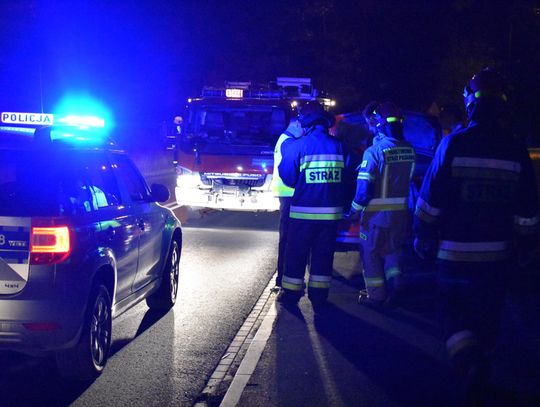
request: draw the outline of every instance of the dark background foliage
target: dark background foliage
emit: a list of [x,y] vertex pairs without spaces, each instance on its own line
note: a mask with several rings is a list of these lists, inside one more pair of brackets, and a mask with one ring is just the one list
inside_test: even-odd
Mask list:
[[347,0],[247,1],[243,0],[111,1],[63,1],[1,0],[0,5],[0,109],[12,111],[49,111],[65,92],[73,90],[91,93],[108,104],[119,118],[126,121],[161,120],[174,114],[189,96],[197,96],[204,84],[221,84],[226,80],[247,80],[265,82],[280,76],[312,77],[317,87],[325,90],[337,99],[339,112],[357,110],[371,99],[389,99],[408,109],[425,111],[433,105],[462,104],[461,91],[472,74],[488,64],[499,69],[508,80],[511,96],[524,131],[538,133],[540,82],[540,1],[432,0]]

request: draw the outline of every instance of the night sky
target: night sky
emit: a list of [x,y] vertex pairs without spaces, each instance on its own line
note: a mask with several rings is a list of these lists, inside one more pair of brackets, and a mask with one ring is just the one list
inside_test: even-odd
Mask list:
[[174,114],[189,96],[197,96],[204,84],[220,85],[226,80],[246,80],[266,82],[278,76],[312,77],[317,87],[337,97],[339,111],[358,110],[371,99],[393,100],[405,108],[426,111],[434,101],[440,106],[450,103],[461,103],[461,92],[466,81],[476,71],[488,65],[498,68],[509,80],[517,109],[532,111],[526,117],[539,114],[540,84],[540,1],[499,1],[465,0],[443,1],[356,0],[238,1],[52,1],[0,0],[0,109],[6,111],[28,111],[51,110],[66,91],[90,94],[106,103],[121,121],[161,120]]

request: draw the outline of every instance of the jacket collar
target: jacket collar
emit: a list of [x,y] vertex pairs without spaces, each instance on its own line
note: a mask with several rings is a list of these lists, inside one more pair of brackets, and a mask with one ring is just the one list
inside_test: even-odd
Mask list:
[[373,145],[378,144],[384,141],[385,140],[397,141],[398,140],[390,136],[387,136],[385,133],[379,132],[374,136],[373,141]]

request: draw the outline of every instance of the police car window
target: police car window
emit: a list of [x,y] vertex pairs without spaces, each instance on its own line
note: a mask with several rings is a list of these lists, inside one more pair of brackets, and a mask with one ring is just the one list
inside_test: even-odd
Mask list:
[[36,162],[33,156],[29,151],[21,150],[10,150],[0,149],[0,216],[25,216],[54,214],[58,214],[58,208],[55,208],[54,198],[54,186],[50,176],[50,172],[47,167],[42,170],[34,164]]
[[120,155],[115,155],[112,160],[116,172],[124,184],[132,201],[137,202],[146,201],[150,199],[150,194],[147,186],[144,180],[140,174],[135,168],[131,162],[127,157]]
[[121,202],[121,197],[118,186],[115,180],[110,163],[103,156],[99,156],[89,162],[87,166],[88,182],[88,187],[92,197],[92,209],[106,208],[112,206],[118,206]]
[[77,214],[86,212],[90,201],[90,195],[84,187],[84,180],[78,170],[77,164],[74,159],[61,152],[32,149],[0,149],[0,216],[52,216]]
[[59,204],[61,215],[78,215],[92,211],[92,196],[88,187],[87,178],[85,172],[80,169],[71,167],[71,171],[65,173],[59,180]]
[[60,209],[63,214],[79,214],[113,206],[120,205],[120,192],[112,174],[110,165],[103,156],[91,154],[76,154],[64,162],[65,167],[71,170],[63,172],[59,177],[60,183]]

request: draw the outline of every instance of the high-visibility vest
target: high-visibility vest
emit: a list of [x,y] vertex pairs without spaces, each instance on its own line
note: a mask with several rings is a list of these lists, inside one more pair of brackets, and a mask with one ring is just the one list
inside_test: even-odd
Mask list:
[[281,134],[275,146],[274,153],[273,175],[271,184],[273,195],[276,197],[292,197],[294,193],[294,188],[289,187],[285,185],[279,174],[278,166],[281,162],[283,157],[282,150],[282,146],[284,142],[290,143],[294,140],[294,136],[287,131]]

